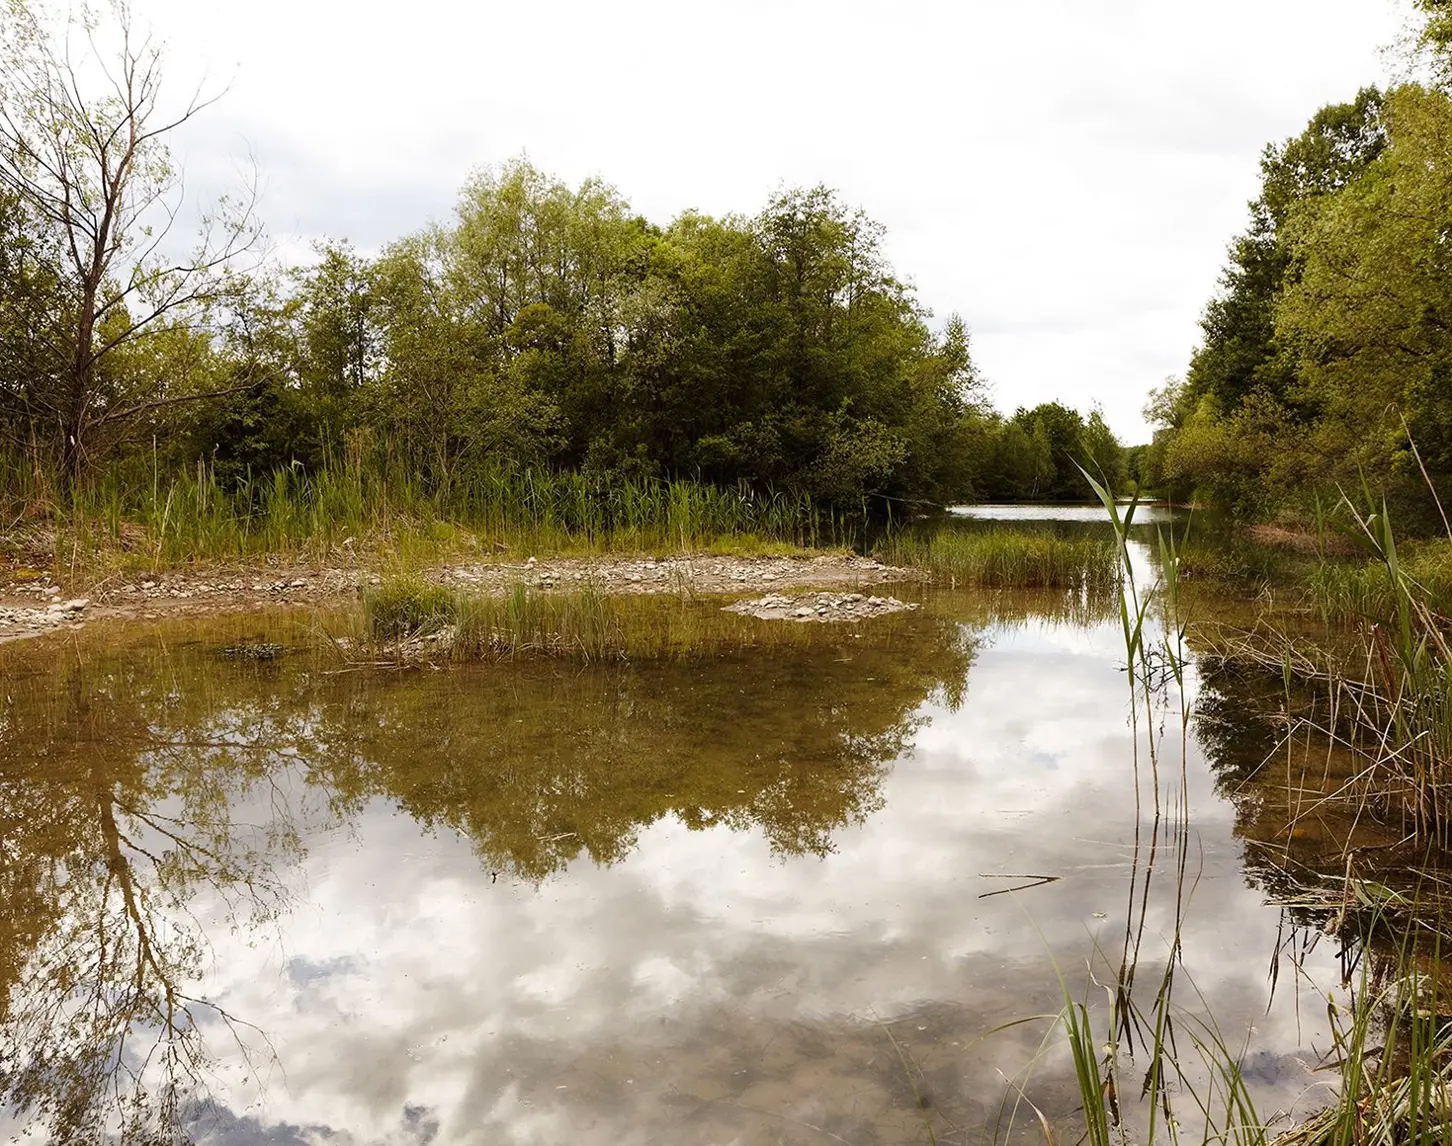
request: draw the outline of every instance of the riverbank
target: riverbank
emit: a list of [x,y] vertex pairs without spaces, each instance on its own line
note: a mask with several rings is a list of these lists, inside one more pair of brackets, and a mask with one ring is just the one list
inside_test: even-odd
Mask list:
[[[33,636],[102,619],[151,620],[166,617],[218,615],[285,606],[322,606],[356,601],[360,591],[383,582],[389,571],[382,563],[303,565],[275,560],[226,564],[154,574],[65,579],[23,566],[0,571],[0,642]],[[848,590],[924,579],[920,571],[846,553],[802,553],[791,556],[747,557],[704,554],[646,557],[529,558],[522,561],[453,563],[424,568],[419,574],[431,583],[483,595],[496,595],[521,584],[538,593],[589,588],[604,594],[646,595],[667,594],[717,595],[803,589]]]

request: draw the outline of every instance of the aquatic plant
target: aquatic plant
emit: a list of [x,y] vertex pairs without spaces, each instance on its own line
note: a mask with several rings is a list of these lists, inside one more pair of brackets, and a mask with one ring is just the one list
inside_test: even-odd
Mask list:
[[420,577],[406,575],[389,579],[379,586],[366,591],[363,596],[365,626],[371,636],[379,640],[398,640],[425,636],[457,623],[460,606],[459,596],[444,587],[427,581]]
[[[1429,924],[1417,891],[1400,892],[1359,874],[1349,861],[1339,888],[1317,890],[1338,904],[1329,928],[1343,934],[1356,924],[1347,946],[1360,948],[1341,995],[1325,995],[1333,1044],[1325,1057],[1335,1080],[1324,1108],[1297,1126],[1266,1118],[1255,1108],[1243,1068],[1246,1045],[1229,1038],[1204,1011],[1175,1001],[1176,980],[1181,977],[1181,923],[1186,900],[1189,811],[1183,773],[1189,716],[1184,690],[1184,624],[1179,618],[1179,561],[1173,537],[1160,537],[1157,583],[1141,593],[1127,559],[1128,518],[1096,483],[1119,540],[1125,569],[1121,591],[1121,613],[1131,694],[1144,710],[1151,804],[1148,839],[1136,835],[1127,929],[1104,1036],[1097,1033],[1091,1011],[1058,972],[1064,1008],[1054,1020],[1068,1045],[1080,1098],[1083,1141],[1106,1146],[1130,1134],[1117,1080],[1130,1059],[1141,1056],[1146,1063],[1138,1093],[1149,1102],[1136,1138],[1151,1146],[1195,1136],[1199,1141],[1251,1146],[1404,1146],[1452,1143],[1452,1032],[1439,1001],[1441,926]],[[1332,666],[1322,678],[1345,701],[1343,721],[1316,729],[1304,718],[1291,726],[1366,752],[1365,776],[1386,789],[1398,775],[1412,798],[1412,826],[1421,833],[1440,833],[1444,785],[1431,766],[1444,761],[1452,674],[1435,616],[1399,562],[1385,508],[1357,516],[1393,593],[1393,614],[1369,630],[1364,655],[1368,679],[1354,679]],[[1135,989],[1148,886],[1159,860],[1161,820],[1167,810],[1176,912],[1162,972],[1147,1007]],[[1181,704],[1181,776],[1162,810],[1155,681],[1177,683]],[[1152,642],[1146,635],[1152,600],[1164,611],[1163,637]],[[1295,655],[1283,649],[1289,705]],[[1140,800],[1139,736],[1133,766],[1136,800]],[[1418,937],[1430,936],[1431,953],[1419,949]]]
[[370,551],[429,555],[458,550],[504,553],[711,551],[742,553],[850,544],[862,523],[799,492],[653,478],[598,478],[578,472],[503,466],[481,470],[441,487],[428,487],[404,467],[381,471],[343,460],[312,472],[294,466],[224,482],[206,462],[174,473],[154,469],[143,482],[135,474],[109,471],[64,493],[32,469],[0,456],[0,512],[9,523],[29,522],[31,538],[42,537],[58,566],[114,563],[159,566],[272,553],[319,560]]
[[[1391,569],[1380,552],[1361,562],[1322,560],[1307,572],[1305,582],[1307,598],[1328,623],[1352,624],[1387,619],[1396,613],[1401,591],[1393,580]],[[1397,574],[1423,607],[1443,615],[1452,610],[1452,540],[1422,541],[1405,547],[1397,555]]]
[[1097,537],[1061,537],[1039,531],[999,528],[984,530],[941,528],[929,533],[905,531],[891,535],[877,546],[877,556],[885,562],[924,569],[954,585],[990,588],[1027,588],[1111,590],[1117,582],[1116,546],[1110,539]]

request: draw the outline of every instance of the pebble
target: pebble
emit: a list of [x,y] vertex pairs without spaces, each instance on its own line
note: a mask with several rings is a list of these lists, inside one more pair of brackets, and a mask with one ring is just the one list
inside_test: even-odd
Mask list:
[[[680,554],[643,556],[635,559],[538,559],[448,566],[429,572],[431,580],[484,592],[504,590],[522,581],[543,591],[571,591],[585,586],[605,593],[731,595],[778,590],[774,596],[732,606],[736,611],[801,622],[853,621],[912,608],[890,597],[865,597],[859,592],[811,593],[805,585],[852,587],[918,579],[911,571],[891,568],[871,559],[841,555],[730,558]],[[339,568],[300,571],[274,565],[269,569],[253,568],[209,579],[174,573],[148,575],[98,593],[97,606],[136,610],[131,614],[150,621],[173,605],[184,609],[254,607],[268,601],[280,604],[349,593],[383,582],[379,574]],[[63,587],[38,572],[33,579],[17,577],[4,591],[25,602],[0,605],[0,634],[7,638],[34,635],[77,624],[92,602],[86,598],[65,599]],[[780,595],[792,586],[801,586],[796,596]]]
[[735,602],[725,607],[725,611],[735,612],[764,620],[786,620],[798,623],[855,623],[862,620],[920,608],[919,603],[907,603],[892,597],[864,597],[857,593],[839,594],[818,592],[801,596],[774,594]]
[[44,608],[8,607],[0,608],[0,628],[8,631],[37,632],[75,624],[82,613],[90,604],[89,599],[80,598],[71,600],[52,602]]

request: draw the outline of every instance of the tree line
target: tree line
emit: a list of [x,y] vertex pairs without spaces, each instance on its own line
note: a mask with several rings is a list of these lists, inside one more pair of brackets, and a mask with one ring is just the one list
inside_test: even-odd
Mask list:
[[[937,324],[885,258],[883,228],[826,187],[780,191],[758,213],[714,218],[688,210],[663,226],[640,217],[614,187],[592,178],[572,187],[521,159],[477,172],[462,188],[454,214],[366,257],[343,242],[325,242],[300,266],[261,257],[261,230],[250,195],[217,204],[194,234],[181,234],[180,180],[168,146],[174,129],[206,108],[205,98],[165,113],[159,51],[117,6],[101,24],[58,25],[30,0],[7,0],[0,35],[0,443],[11,473],[45,471],[61,489],[107,474],[134,477],[204,464],[220,479],[348,463],[384,468],[439,489],[484,469],[550,467],[612,478],[650,476],[789,488],[835,504],[882,498],[936,504],[986,497],[1081,497],[1080,462],[1120,479],[1124,455],[1101,416],[1052,403],[1004,417],[992,408],[961,317]],[[74,61],[77,35],[84,53],[105,58],[110,86],[90,95]]]
[[1153,394],[1147,414],[1161,428],[1142,460],[1146,481],[1186,496],[1196,493],[1246,516],[1265,516],[1310,505],[1314,498],[1367,483],[1383,490],[1426,525],[1439,521],[1432,489],[1443,501],[1452,489],[1452,167],[1451,8],[1444,0],[1418,0],[1426,20],[1421,37],[1418,81],[1362,90],[1351,100],[1321,108],[1300,135],[1267,148],[1261,162],[1261,186],[1246,231],[1233,241],[1220,288],[1203,313],[1202,338],[1185,375]]

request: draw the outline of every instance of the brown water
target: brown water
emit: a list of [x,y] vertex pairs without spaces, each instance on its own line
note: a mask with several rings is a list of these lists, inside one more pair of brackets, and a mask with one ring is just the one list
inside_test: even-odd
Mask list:
[[[1134,762],[1147,769],[1147,735],[1131,721],[1119,624],[1046,599],[925,593],[923,610],[859,628],[814,626],[811,638],[651,664],[509,664],[408,672],[349,669],[316,630],[339,620],[289,616],[89,631],[0,649],[5,707],[0,712],[0,1064],[11,1101],[0,1128],[25,1140],[66,1140],[104,1124],[131,1138],[168,1119],[209,1143],[942,1143],[1044,1139],[1018,1088],[1063,1128],[1078,1104],[1051,1021],[1007,1025],[1063,1006],[1055,966],[1102,1025],[1127,928],[1141,932],[1139,981],[1153,991],[1178,919],[1183,941],[1178,989],[1188,1013],[1212,1013],[1233,1045],[1247,1040],[1246,1072],[1266,1113],[1315,1109],[1325,1003],[1308,984],[1337,986],[1335,951],[1324,941],[1270,991],[1274,953],[1308,942],[1243,866],[1241,832],[1263,799],[1230,765],[1262,743],[1253,723],[1190,742],[1181,792],[1177,699],[1163,709],[1162,805],[1189,804],[1189,828],[1135,803]],[[241,641],[282,643],[287,655],[262,662],[222,654]]]

